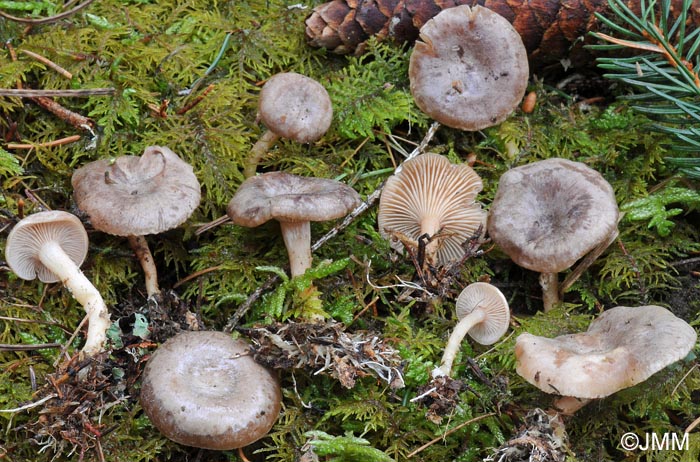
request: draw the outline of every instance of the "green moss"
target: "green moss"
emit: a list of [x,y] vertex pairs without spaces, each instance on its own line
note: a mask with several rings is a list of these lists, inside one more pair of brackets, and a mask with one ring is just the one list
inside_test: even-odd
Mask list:
[[[583,161],[600,171],[613,185],[619,202],[638,212],[652,200],[652,215],[631,214],[620,222],[620,237],[566,294],[563,309],[533,316],[541,304],[536,274],[520,269],[490,243],[445,281],[446,295],[438,298],[407,286],[417,278],[413,263],[392,250],[376,229],[376,209],[372,208],[314,253],[315,270],[306,279],[279,279],[240,320],[247,325],[322,315],[382,336],[403,358],[405,389],[392,390],[372,377],[360,377],[351,391],[328,377],[301,371],[283,371],[284,412],[270,434],[247,452],[250,458],[295,461],[313,437],[329,459],[350,460],[359,453],[381,460],[400,460],[434,438],[445,437],[415,454],[411,460],[481,460],[514,434],[522,416],[532,407],[547,407],[550,399],[516,375],[513,348],[516,334],[526,331],[549,336],[583,330],[598,310],[618,304],[668,303],[689,284],[677,262],[700,252],[693,184],[672,179],[664,164],[666,135],[649,130],[649,120],[619,102],[600,107],[582,105],[537,82],[538,106],[532,115],[518,111],[501,125],[474,134],[441,128],[429,148],[461,163],[473,152],[486,188],[478,197],[488,209],[502,173],[514,166],[554,156]],[[18,80],[31,89],[115,88],[115,95],[58,99],[62,105],[97,122],[96,138],[27,101],[0,97],[0,133],[17,141],[42,143],[81,133],[79,143],[25,150],[0,149],[0,248],[18,215],[22,198],[26,215],[47,207],[75,211],[69,177],[74,169],[94,159],[141,153],[147,145],[165,144],[191,163],[202,184],[203,203],[188,222],[176,230],[148,238],[158,265],[161,287],[175,290],[186,308],[202,318],[205,328],[222,329],[241,304],[288,261],[277,223],[250,229],[227,224],[197,235],[196,227],[224,214],[226,204],[244,178],[240,170],[248,151],[265,129],[256,122],[257,95],[263,81],[279,71],[297,71],[319,79],[329,90],[336,111],[331,131],[310,146],[281,140],[264,159],[259,171],[283,170],[302,175],[343,179],[364,197],[371,194],[423,137],[429,121],[412,103],[406,72],[410,52],[400,46],[370,42],[363,57],[339,57],[305,46],[303,21],[309,11],[291,1],[108,1],[92,3],[86,10],[58,23],[38,26],[28,31],[11,21],[0,21],[0,38],[18,50],[38,51],[74,74],[70,81],[20,52],[16,61],[0,58],[0,85],[12,89]],[[622,459],[617,443],[624,431],[677,431],[699,415],[700,371],[683,361],[646,382],[590,407],[567,423],[573,451],[582,458]],[[465,340],[453,370],[467,384],[453,413],[437,424],[426,418],[426,410],[412,401],[439,361],[447,335],[455,321],[453,298],[467,283],[488,278],[503,289],[513,309],[515,331],[488,349]],[[103,451],[116,461],[238,460],[233,452],[202,454],[164,439],[148,421],[137,402],[139,368],[149,347],[142,347],[126,362],[116,354],[107,363],[125,374],[110,378],[108,405],[90,417],[110,431],[101,441]],[[0,344],[67,342],[84,313],[63,287],[19,279],[0,266]],[[152,311],[144,295],[142,272],[125,239],[90,230],[91,247],[83,269],[104,296],[115,318]],[[36,398],[29,379],[31,366],[40,388],[55,371],[56,349],[29,352],[0,351],[0,408],[15,408]],[[39,414],[33,411],[1,414],[3,441],[0,447],[13,460],[71,460],[72,444],[65,439],[62,446],[31,439]],[[698,439],[691,433],[691,449],[682,455],[626,454],[627,460],[688,460],[700,451]],[[325,234],[336,223],[313,223],[313,240]],[[700,323],[697,304],[681,311],[686,319]],[[498,415],[470,423],[445,436],[446,431],[492,411]],[[93,444],[85,453],[86,460],[98,460]],[[483,377],[466,364],[472,356]],[[79,348],[78,337],[69,351]]]

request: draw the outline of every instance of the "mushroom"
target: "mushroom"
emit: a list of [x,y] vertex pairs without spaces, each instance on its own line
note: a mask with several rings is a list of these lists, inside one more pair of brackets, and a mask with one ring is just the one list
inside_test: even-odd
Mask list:
[[420,28],[420,40],[416,42],[409,64],[410,89],[419,108],[438,122],[453,128],[474,131],[498,124],[507,118],[515,109],[523,98],[529,78],[529,69],[526,50],[519,34],[505,18],[487,8],[463,5],[444,9]]
[[469,334],[472,339],[481,345],[491,345],[500,339],[508,329],[510,318],[509,304],[499,289],[492,285],[484,282],[477,282],[469,285],[461,292],[456,301],[456,311],[459,321],[450,336],[443,354],[440,366],[433,370],[432,374],[434,378],[445,376],[450,376],[453,363],[465,335]]
[[86,341],[80,353],[89,356],[93,356],[101,352],[106,339],[106,332],[110,325],[110,316],[104,301],[98,291],[79,269],[87,254],[89,241],[85,228],[77,217],[64,211],[43,211],[26,217],[16,224],[8,236],[5,249],[5,258],[8,265],[16,275],[25,280],[32,280],[36,278],[45,283],[61,282],[84,308],[88,318],[88,328]]
[[[560,301],[561,293],[573,283],[576,277],[602,253],[616,237],[619,212],[613,189],[601,174],[582,163],[558,158],[552,158],[511,169],[501,176],[496,194],[490,209],[488,221],[488,233],[492,240],[517,264],[530,270],[540,272],[540,281],[543,291],[544,310],[548,311]],[[569,268],[586,254],[589,254],[570,275],[559,290],[557,273]]]
[[486,222],[486,214],[475,200],[477,194],[481,191],[483,186],[480,178],[468,164],[453,164],[445,157],[438,154],[424,153],[404,163],[402,170],[388,179],[381,195],[378,214],[378,228],[383,237],[390,239],[392,247],[400,252],[404,245],[396,239],[397,233],[417,242],[422,236],[427,236],[430,240],[425,249],[426,261],[433,265],[444,265],[462,258],[464,254],[463,243],[474,235]]
[[227,215],[237,225],[248,227],[255,227],[275,218],[280,224],[282,234],[288,253],[292,277],[302,275],[312,264],[310,237],[310,222],[331,220],[344,216],[360,203],[360,197],[352,188],[336,180],[303,177],[282,172],[269,172],[245,180],[228,204]]
[[695,345],[697,334],[690,325],[663,307],[650,305],[635,307],[618,306],[605,311],[592,321],[587,331],[582,333],[564,335],[551,339],[523,333],[516,340],[515,353],[517,362],[516,371],[531,384],[545,392],[566,397],[555,402],[555,408],[566,414],[571,414],[591,400],[608,396],[620,390],[647,380],[650,376],[687,355]]
[[144,235],[157,234],[178,226],[188,218],[200,202],[200,185],[191,167],[167,147],[151,146],[146,148],[141,157],[127,155],[112,159],[103,159],[92,162],[76,170],[72,177],[75,201],[79,209],[86,213],[95,229],[117,236],[126,236],[144,271],[147,294],[151,297],[159,293],[157,271],[154,260]]
[[271,147],[280,137],[293,140],[299,143],[309,143],[320,139],[330,127],[333,115],[333,111],[331,101],[327,91],[320,83],[309,77],[293,72],[284,72],[272,76],[264,85],[259,96],[258,115],[267,129],[253,147],[246,161],[244,172],[246,178],[254,176],[258,164]]
[[225,333],[206,331],[186,331],[178,334],[161,345],[148,361],[144,370],[140,395],[141,405],[152,423],[163,435],[180,444],[212,450],[230,450],[249,445],[266,435],[277,419],[281,405],[281,391],[276,377],[267,369],[254,361],[245,342],[241,340],[235,340]]

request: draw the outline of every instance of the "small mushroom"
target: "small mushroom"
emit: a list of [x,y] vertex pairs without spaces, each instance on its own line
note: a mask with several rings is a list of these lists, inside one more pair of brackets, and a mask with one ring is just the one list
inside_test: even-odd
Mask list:
[[433,265],[444,265],[462,258],[464,254],[462,244],[474,235],[486,222],[486,213],[475,200],[476,196],[482,189],[482,181],[473,169],[466,164],[453,164],[445,157],[438,154],[426,153],[405,162],[401,170],[388,179],[381,195],[378,214],[378,227],[382,236],[390,240],[394,249],[399,251],[403,249],[403,244],[395,238],[397,233],[417,242],[423,235],[431,239],[425,249],[426,261]]
[[409,64],[410,89],[419,108],[438,122],[453,128],[474,131],[498,124],[507,118],[515,109],[523,98],[529,78],[529,68],[526,50],[519,34],[507,20],[495,12],[483,7],[462,5],[445,9],[424,24],[420,30],[420,39],[416,42]]
[[110,316],[103,299],[98,291],[79,269],[87,254],[89,241],[86,230],[76,216],[63,211],[44,211],[28,216],[17,223],[8,236],[5,249],[5,258],[8,265],[16,275],[25,280],[32,280],[36,278],[45,283],[61,282],[84,308],[88,318],[88,328],[86,341],[81,351],[84,355],[93,356],[101,352],[106,338],[106,332],[110,325]]
[[272,219],[277,220],[280,224],[282,235],[288,252],[292,277],[303,274],[312,264],[310,237],[310,222],[331,220],[344,216],[360,203],[360,197],[352,188],[338,181],[327,179],[303,177],[282,172],[269,172],[250,178],[243,182],[229,203],[227,209],[227,216],[237,225],[248,227],[256,227]]
[[281,391],[276,377],[267,369],[254,361],[245,342],[241,340],[235,340],[225,333],[206,331],[189,331],[178,334],[161,345],[148,361],[143,373],[140,401],[145,413],[162,434],[179,444],[213,450],[229,450],[247,446],[266,435],[277,419],[281,405]]
[[152,297],[159,293],[157,271],[154,260],[144,235],[157,234],[179,226],[188,218],[200,202],[200,185],[191,167],[167,147],[151,146],[146,148],[142,156],[122,156],[115,159],[103,159],[92,162],[76,170],[72,177],[75,201],[79,209],[87,214],[94,228],[109,234],[127,237],[131,246],[138,258],[145,274],[145,283],[148,296]]
[[561,292],[570,286],[578,275],[603,252],[616,237],[619,212],[613,189],[601,174],[582,163],[558,158],[552,158],[511,169],[501,176],[496,194],[490,209],[488,221],[488,233],[492,240],[517,264],[530,270],[540,272],[540,281],[543,291],[544,310],[549,311],[561,298],[557,273],[569,268],[586,254],[589,254],[562,285]]
[[443,354],[440,366],[432,372],[433,377],[450,376],[454,360],[459,350],[462,341],[467,333],[476,342],[483,345],[491,345],[500,339],[508,329],[510,318],[509,304],[499,289],[489,283],[477,282],[469,285],[461,292],[456,301],[456,311],[459,321],[450,336]]
[[637,307],[618,306],[605,311],[592,321],[587,331],[582,333],[564,335],[554,338],[545,338],[526,333],[520,335],[516,340],[515,353],[517,362],[516,371],[531,384],[545,392],[566,397],[557,401],[555,407],[564,413],[571,414],[592,399],[602,398],[646,380],[655,373],[686,356],[695,345],[697,335],[693,327],[663,307],[649,305]]
[[331,101],[327,91],[320,83],[309,77],[294,72],[286,72],[274,75],[264,85],[259,96],[258,117],[268,129],[253,147],[246,161],[244,172],[246,178],[254,176],[258,164],[274,143],[281,137],[301,143],[309,143],[317,140],[323,136],[329,128],[332,122],[333,112]]

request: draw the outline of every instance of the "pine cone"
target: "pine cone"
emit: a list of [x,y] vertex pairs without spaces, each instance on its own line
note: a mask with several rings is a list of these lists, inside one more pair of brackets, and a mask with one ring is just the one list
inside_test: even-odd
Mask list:
[[[592,65],[597,53],[583,47],[595,41],[587,32],[599,30],[601,23],[594,15],[598,12],[610,18],[607,0],[334,0],[316,7],[306,21],[306,34],[310,46],[327,48],[335,53],[344,54],[352,53],[361,54],[364,50],[364,43],[372,35],[382,40],[388,38],[401,43],[415,41],[421,26],[443,9],[464,4],[471,6],[480,5],[495,11],[509,20],[520,34],[529,56],[531,70],[536,72],[552,66],[559,67],[565,62],[565,67],[584,68]],[[689,13],[690,23],[700,24],[700,2],[694,1]],[[626,3],[635,11],[639,12],[640,0],[631,0]],[[676,12],[682,7],[682,0],[671,0]]]

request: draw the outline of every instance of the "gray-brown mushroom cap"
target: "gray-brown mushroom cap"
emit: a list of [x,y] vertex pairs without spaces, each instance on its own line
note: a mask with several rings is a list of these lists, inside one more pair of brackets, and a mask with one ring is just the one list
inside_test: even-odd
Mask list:
[[483,187],[481,179],[472,168],[465,164],[453,164],[444,156],[432,153],[424,153],[404,163],[402,170],[388,179],[381,195],[377,220],[380,234],[391,241],[392,248],[400,251],[404,246],[400,242],[392,238],[392,233],[399,232],[415,241],[423,234],[435,235],[439,233],[443,236],[438,243],[435,263],[443,265],[461,258],[464,254],[463,243],[473,236],[478,229],[486,224],[486,213],[474,199]]
[[303,177],[282,172],[268,172],[248,179],[243,182],[227,206],[227,213],[235,224],[248,227],[256,227],[272,219],[289,222],[322,221],[334,219],[344,216],[360,203],[360,197],[354,189],[338,181],[320,178]]
[[17,224],[8,235],[5,250],[5,258],[12,271],[21,278],[27,280],[32,280],[36,278],[45,283],[59,282],[60,279],[39,260],[39,253],[43,245],[49,241],[55,241],[78,267],[82,264],[87,254],[89,242],[87,232],[78,218],[70,213],[62,211],[44,211],[26,217]]
[[516,340],[515,354],[517,361],[516,371],[531,384],[548,393],[579,398],[601,398],[646,380],[655,373],[686,356],[695,345],[697,334],[691,326],[662,307],[650,305],[637,307],[616,307],[605,311],[592,322],[586,332],[561,336],[551,339],[523,333]]
[[493,241],[520,266],[543,273],[555,273],[565,270],[616,232],[619,212],[613,189],[599,173],[582,163],[556,158],[552,158],[508,170],[500,178],[497,191],[489,212],[488,233]]
[[277,419],[281,404],[281,393],[277,378],[267,369],[254,361],[245,342],[241,340],[235,340],[225,333],[199,331],[180,333],[160,346],[149,360],[144,371],[140,398],[142,406],[151,421],[164,435],[180,444],[214,450],[228,450],[246,446],[266,435]]
[[331,125],[333,113],[331,100],[325,88],[312,78],[293,72],[275,74],[264,85],[259,96],[258,115],[267,128],[279,136],[302,143],[308,143],[317,140],[323,136]]
[[115,159],[105,159],[92,162],[76,170],[72,177],[75,201],[79,209],[86,213],[95,229],[114,235],[125,236],[140,236],[160,233],[178,226],[188,218],[200,202],[200,185],[191,166],[182,160],[172,151],[166,147],[153,146],[146,148],[142,156],[122,156]]
[[418,106],[427,114],[440,123],[455,128],[474,131],[498,124],[507,118],[522,100],[529,78],[529,68],[526,50],[518,33],[506,19],[491,10],[478,6],[471,7],[463,5],[445,9],[424,24],[410,59],[409,74],[411,91]]

